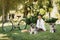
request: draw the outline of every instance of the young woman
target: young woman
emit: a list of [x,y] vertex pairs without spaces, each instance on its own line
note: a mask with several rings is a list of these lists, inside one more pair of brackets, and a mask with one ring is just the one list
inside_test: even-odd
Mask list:
[[41,30],[46,31],[46,29],[44,25],[44,22],[41,15],[38,15],[38,18],[36,26],[38,29],[43,29]]

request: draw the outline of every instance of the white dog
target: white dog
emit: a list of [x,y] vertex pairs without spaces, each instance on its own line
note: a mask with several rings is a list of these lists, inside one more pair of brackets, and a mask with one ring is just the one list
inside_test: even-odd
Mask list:
[[50,32],[54,33],[56,30],[55,31],[55,26],[54,25],[56,24],[52,23],[50,26]]
[[35,26],[33,24],[29,25],[31,26],[30,31],[29,30],[30,34],[36,34],[37,32],[37,27],[33,27]]

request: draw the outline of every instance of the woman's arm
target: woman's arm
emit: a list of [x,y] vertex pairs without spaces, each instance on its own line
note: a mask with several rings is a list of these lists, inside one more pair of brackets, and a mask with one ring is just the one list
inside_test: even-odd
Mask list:
[[37,20],[37,22],[36,27],[39,28],[39,20]]

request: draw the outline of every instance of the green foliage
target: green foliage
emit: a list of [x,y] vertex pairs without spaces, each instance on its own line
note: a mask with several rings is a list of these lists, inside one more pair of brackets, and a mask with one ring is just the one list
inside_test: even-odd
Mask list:
[[37,16],[31,16],[30,19],[31,23],[36,23],[37,21]]
[[[28,0],[4,0],[4,7],[6,8],[4,10],[5,10],[5,17],[9,11],[9,10],[17,10],[18,12],[17,7],[19,4],[23,4],[25,8],[23,8],[24,9],[24,16],[27,16],[27,15],[30,12],[31,13],[32,12],[35,15],[34,17],[31,16],[30,18],[27,18],[27,22],[29,24],[33,22],[33,23],[36,23],[37,16],[36,15],[37,15],[37,12],[39,12],[38,14],[40,13],[41,15],[43,15],[44,17],[45,13],[46,13],[46,10],[47,12],[51,12],[53,5],[52,5],[52,0],[35,0],[38,1],[37,4],[33,4],[33,0],[29,0],[29,2],[25,3],[25,1],[28,1]],[[1,5],[2,5],[0,0],[0,15],[2,15],[2,8]],[[27,9],[29,6],[30,10]],[[59,1],[59,6],[60,6],[60,1]],[[43,6],[46,6],[46,9]],[[31,7],[33,8],[31,9]],[[39,11],[36,11],[39,10]],[[26,6],[26,7],[25,6]],[[60,7],[59,7],[60,8]],[[41,9],[42,8],[42,9]],[[46,9],[47,9],[47,10]],[[60,10],[59,10],[60,11]],[[35,18],[36,17],[36,18]]]
[[55,18],[50,18],[46,19],[42,18],[44,19],[46,23],[54,23],[59,19]]
[[41,7],[39,14],[41,14],[43,17],[45,15],[46,11],[42,8]]
[[30,18],[27,18],[26,21],[27,25],[28,24],[32,23],[30,22]]
[[52,3],[52,2],[53,1],[49,0],[46,2],[47,12],[50,12],[49,8],[53,8]]
[[29,19],[28,17],[26,22],[28,23],[26,24],[36,23],[37,21],[37,16],[31,16]]
[[38,0],[39,4],[38,2],[39,8],[43,8],[43,6],[42,2],[45,2],[42,0]]

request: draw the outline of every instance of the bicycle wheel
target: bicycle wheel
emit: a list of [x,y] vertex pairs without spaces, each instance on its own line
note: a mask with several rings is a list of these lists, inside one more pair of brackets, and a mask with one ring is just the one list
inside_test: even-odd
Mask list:
[[2,25],[2,30],[7,32],[12,30],[13,28],[13,23],[9,21],[7,22],[3,22]]
[[21,20],[18,24],[18,27],[21,29],[26,29],[27,25],[25,20]]

